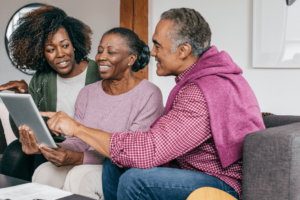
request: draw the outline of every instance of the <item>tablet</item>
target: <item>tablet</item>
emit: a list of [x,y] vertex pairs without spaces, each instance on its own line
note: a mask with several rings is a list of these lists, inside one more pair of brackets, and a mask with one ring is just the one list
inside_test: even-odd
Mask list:
[[40,114],[38,109],[33,100],[30,94],[25,94],[5,93],[0,93],[0,97],[8,110],[15,123],[18,127],[23,125],[27,125],[31,129],[34,134],[36,139],[39,144],[44,144],[52,148],[57,148],[56,144],[49,131],[45,122]]

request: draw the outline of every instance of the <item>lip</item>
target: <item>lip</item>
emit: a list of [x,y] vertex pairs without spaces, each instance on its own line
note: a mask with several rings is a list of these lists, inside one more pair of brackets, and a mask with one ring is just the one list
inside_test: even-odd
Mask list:
[[70,61],[68,59],[67,61],[63,61],[56,63],[57,66],[62,68],[68,66],[68,65]]

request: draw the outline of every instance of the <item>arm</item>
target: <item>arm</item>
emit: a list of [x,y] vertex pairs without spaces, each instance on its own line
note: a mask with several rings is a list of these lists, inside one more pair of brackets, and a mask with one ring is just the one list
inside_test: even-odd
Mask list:
[[89,128],[82,125],[70,118],[64,113],[58,113],[55,115],[52,113],[42,113],[43,116],[53,117],[47,123],[51,130],[56,134],[60,133],[74,137],[78,137],[105,156],[111,158],[113,162],[119,166],[145,168],[149,168],[166,163],[182,155],[198,146],[211,137],[207,107],[203,96],[200,90],[195,86],[189,87],[178,95],[177,102],[169,113],[161,118],[153,128],[147,132],[136,131],[132,133],[115,133],[111,134],[103,131]]
[[120,167],[124,166],[126,167],[149,168],[161,165],[170,161],[192,150],[204,142],[211,137],[208,112],[205,100],[201,92],[196,85],[191,85],[193,86],[183,88],[178,94],[172,109],[168,114],[163,116],[150,131],[146,132],[136,131],[133,133],[113,133],[111,137],[110,146],[111,161]]

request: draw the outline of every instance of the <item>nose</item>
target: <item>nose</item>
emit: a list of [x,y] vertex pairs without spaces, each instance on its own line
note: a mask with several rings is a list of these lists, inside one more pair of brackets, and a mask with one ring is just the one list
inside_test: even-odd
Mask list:
[[57,48],[57,57],[61,58],[62,57],[64,56],[64,52],[62,48]]
[[106,54],[104,51],[101,53],[97,53],[95,57],[95,60],[98,61],[105,61],[107,58]]
[[155,57],[156,55],[156,51],[154,46],[153,46],[151,51],[150,54],[151,56]]

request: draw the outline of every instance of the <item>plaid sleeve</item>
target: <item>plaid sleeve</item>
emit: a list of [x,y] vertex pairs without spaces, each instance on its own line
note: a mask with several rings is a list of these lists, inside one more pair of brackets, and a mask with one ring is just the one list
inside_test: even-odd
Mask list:
[[197,86],[191,83],[182,88],[177,95],[174,101],[173,106],[169,113],[160,118],[160,119],[151,130],[146,132],[138,131],[131,133],[116,132],[111,135],[110,148],[111,159],[113,163],[120,167],[124,167],[149,168],[161,165],[170,161],[190,151],[204,142],[211,137],[207,106],[203,94]]

